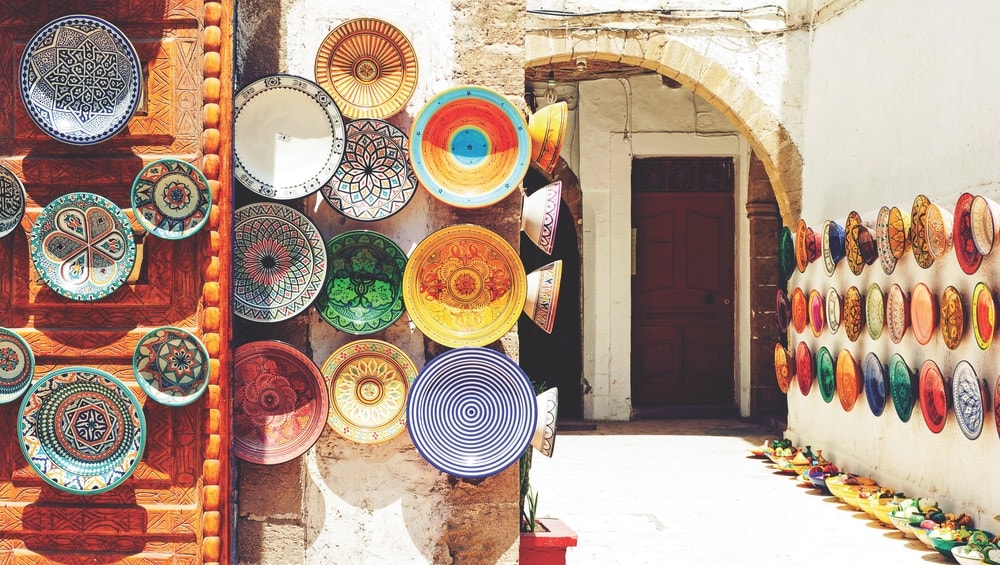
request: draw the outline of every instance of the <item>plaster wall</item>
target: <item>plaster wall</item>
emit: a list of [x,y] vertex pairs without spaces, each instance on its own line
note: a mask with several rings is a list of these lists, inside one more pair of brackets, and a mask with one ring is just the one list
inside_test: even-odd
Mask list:
[[[992,63],[1000,41],[991,23],[1000,18],[1000,6],[990,1],[963,2],[946,6],[927,0],[902,3],[885,0],[861,1],[817,28],[812,41],[804,111],[802,218],[816,230],[829,218],[843,225],[850,211],[857,210],[864,221],[874,221],[880,206],[896,206],[909,213],[914,197],[921,193],[950,212],[962,191],[1000,199],[1000,162],[997,158],[997,132],[1000,127],[995,98],[1000,82]],[[793,384],[788,394],[788,436],[798,444],[809,444],[842,467],[871,477],[909,495],[936,497],[945,511],[970,512],[977,526],[993,531],[1000,529],[1000,493],[993,470],[1000,454],[995,418],[987,407],[983,435],[970,442],[961,432],[951,407],[943,432],[935,435],[927,429],[918,405],[908,423],[900,422],[890,401],[881,417],[874,417],[863,394],[851,412],[844,412],[836,400],[826,405],[815,389],[804,398]],[[1000,258],[993,252],[973,276],[962,273],[952,250],[944,258],[922,270],[908,253],[889,276],[875,263],[856,276],[842,263],[830,278],[819,260],[793,276],[789,288],[837,288],[842,295],[852,285],[867,295],[869,284],[878,283],[884,292],[895,282],[907,292],[922,281],[938,296],[950,284],[961,292],[968,310],[974,285],[982,280],[995,291],[1000,285]],[[934,360],[948,378],[960,360],[970,361],[993,395],[1000,370],[1000,350],[996,345],[982,352],[968,328],[958,350],[947,349],[938,333],[926,347],[918,344],[910,332],[895,346],[886,335],[874,340],[866,332],[853,344],[844,334],[800,335],[790,328],[789,347],[805,340],[813,352],[826,345],[835,357],[845,348],[860,362],[872,351],[885,363],[898,352],[915,372],[926,359]]]
[[733,220],[737,223],[737,313],[737,392],[744,397],[749,389],[749,331],[738,331],[749,328],[749,284],[738,284],[749,279],[748,224],[745,215],[738,212],[746,201],[749,146],[732,124],[720,112],[687,89],[669,89],[657,74],[634,77],[626,81],[605,80],[580,82],[578,122],[572,147],[579,147],[579,177],[583,192],[584,320],[584,417],[593,420],[628,420],[632,414],[630,379],[631,331],[631,234],[631,161],[633,157],[670,156],[734,156],[738,186]]

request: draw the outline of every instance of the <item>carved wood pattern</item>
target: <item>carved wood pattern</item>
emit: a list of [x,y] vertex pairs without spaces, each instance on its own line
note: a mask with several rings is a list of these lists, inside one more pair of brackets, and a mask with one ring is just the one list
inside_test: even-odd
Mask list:
[[[231,227],[229,136],[231,128],[231,0],[216,3],[197,0],[6,0],[0,3],[0,95],[0,161],[24,181],[30,198],[22,229],[0,241],[0,268],[0,323],[21,333],[35,352],[38,376],[67,365],[85,365],[107,371],[124,381],[144,405],[149,434],[143,460],[125,484],[106,493],[83,497],[54,490],[36,476],[22,456],[15,431],[19,402],[0,406],[0,471],[0,564],[93,563],[97,552],[117,563],[228,563],[229,507],[228,400],[222,391],[227,390],[231,312],[227,299],[230,281],[224,266],[232,255],[227,235]],[[144,269],[139,279],[94,303],[78,303],[54,293],[37,277],[27,252],[27,235],[41,208],[62,194],[80,189],[104,195],[128,211],[131,182],[143,165],[166,154],[198,164],[210,182],[214,203],[208,225],[196,236],[182,241],[143,239]],[[147,79],[148,99],[145,114],[132,117],[124,131],[98,146],[73,147],[48,138],[29,119],[17,92],[16,71],[26,40],[47,21],[71,13],[89,13],[116,23],[135,45]],[[177,325],[200,335],[209,352],[212,376],[207,394],[189,406],[173,409],[148,401],[132,376],[131,358],[137,342],[152,326]]]

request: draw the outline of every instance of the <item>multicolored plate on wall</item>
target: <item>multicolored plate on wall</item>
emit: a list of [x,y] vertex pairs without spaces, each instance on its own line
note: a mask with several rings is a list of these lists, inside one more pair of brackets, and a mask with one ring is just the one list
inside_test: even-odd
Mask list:
[[776,379],[779,387],[782,393],[787,393],[791,382],[795,375],[795,363],[789,363],[789,355],[782,343],[779,342],[775,344],[774,357],[774,363]]
[[921,282],[914,287],[910,299],[910,317],[913,334],[919,345],[925,345],[929,343],[937,325],[939,313],[935,297],[925,284]]
[[791,276],[796,268],[795,247],[791,230],[784,225],[779,232],[778,256],[779,270],[779,275],[782,282],[787,281]]
[[36,32],[26,45],[20,60],[19,79],[22,100],[32,121],[45,133],[58,141],[75,145],[90,145],[107,140],[123,129],[138,107],[142,85],[141,66],[136,50],[124,33],[108,21],[90,15],[69,15],[51,21]]
[[927,209],[925,217],[926,235],[928,249],[932,257],[936,260],[942,259],[950,248],[952,244],[952,231],[953,219],[951,214],[938,205],[933,203],[929,203]]
[[406,106],[416,88],[418,76],[418,66],[412,46],[406,36],[394,26],[382,20],[371,18],[358,18],[346,21],[335,28],[327,35],[317,51],[314,70],[317,83],[333,96],[344,115],[352,119],[371,118],[384,118],[397,114]]
[[988,255],[992,250],[997,233],[997,229],[1000,228],[1000,204],[981,195],[974,197],[970,211],[970,219],[974,244],[981,255]]
[[483,87],[465,85],[446,90],[428,101],[416,116],[412,124],[410,160],[420,182],[432,195],[447,204],[462,208],[480,208],[499,202],[517,189],[527,171],[530,157],[530,141],[525,120],[519,110],[502,94]]
[[917,195],[914,200],[911,211],[911,225],[909,230],[910,242],[910,246],[916,262],[921,268],[927,269],[933,264],[934,258],[929,250],[927,238],[926,221],[927,210],[930,204],[926,196],[922,195]]
[[874,352],[869,352],[866,356],[863,370],[865,395],[869,408],[876,417],[881,416],[884,410],[887,398],[886,369],[878,357]]
[[822,399],[829,404],[836,395],[836,381],[834,361],[830,352],[826,346],[821,346],[816,355],[816,373],[818,386]]
[[893,283],[887,294],[886,302],[885,323],[889,337],[892,342],[897,344],[901,342],[909,326],[910,308],[908,299],[906,295],[898,284]]
[[170,240],[182,239],[197,233],[207,222],[213,202],[207,180],[201,171],[187,162],[175,159],[160,159],[145,166],[135,178],[131,191],[131,203],[137,220],[151,235]]
[[350,218],[363,221],[373,221],[387,218],[402,209],[412,198],[418,186],[417,178],[409,163],[409,142],[404,133],[388,122],[374,119],[358,119],[348,123],[346,127],[346,146],[343,158],[333,177],[321,189],[321,194],[334,209]]
[[469,224],[460,224],[443,228],[425,237],[412,252],[404,270],[403,297],[410,319],[427,337],[449,347],[483,346],[499,339],[517,322],[526,298],[526,275],[519,256],[506,240],[486,228]]
[[16,175],[6,167],[0,164],[0,238],[10,234],[20,224],[26,209],[27,194],[24,185]]
[[116,488],[133,473],[142,458],[147,438],[146,421],[142,408],[133,393],[115,377],[101,370],[83,367],[70,367],[48,373],[32,386],[21,403],[18,419],[18,431],[22,453],[33,470],[47,483],[57,489],[75,494],[97,494]]
[[825,326],[825,305],[823,296],[815,289],[810,291],[809,296],[809,318],[811,331],[815,337],[819,337]]
[[798,218],[796,225],[795,248],[795,255],[796,267],[800,273],[804,273],[809,263],[809,241],[811,237],[812,231],[807,225],[804,219]]
[[209,354],[200,339],[188,331],[178,328],[169,326],[152,329],[140,339],[133,355],[133,370],[136,381],[145,393],[156,402],[169,406],[184,406],[192,403],[202,396],[208,386],[210,374]]
[[880,208],[876,219],[875,234],[875,240],[879,258],[883,270],[885,274],[890,275],[893,273],[897,262],[897,258],[893,253],[889,231],[890,207],[884,206]]
[[0,404],[12,402],[21,396],[31,385],[35,367],[35,363],[33,353],[29,345],[22,337],[12,330],[0,326]]
[[339,330],[356,335],[371,334],[388,328],[401,317],[404,310],[402,287],[403,275],[407,259],[402,249],[391,239],[377,232],[364,230],[353,230],[339,234],[327,242],[328,269],[322,291],[316,299],[316,308],[323,319]]
[[776,292],[776,320],[778,325],[778,329],[782,332],[786,332],[791,320],[791,304],[784,290],[780,288]]
[[972,326],[977,343],[982,350],[987,350],[991,344],[996,330],[996,306],[992,291],[982,282],[978,282],[974,288],[971,309]]
[[860,335],[865,320],[864,309],[861,293],[855,286],[851,286],[846,293],[844,299],[842,325],[844,326],[846,335],[851,342],[856,341]]
[[840,295],[834,287],[828,289],[826,300],[826,314],[827,324],[831,334],[836,334],[840,327],[842,314],[842,303]]
[[862,389],[862,380],[860,368],[855,360],[849,351],[845,349],[841,351],[838,357],[836,367],[836,389],[838,398],[844,411],[851,412]]
[[913,373],[900,354],[894,353],[890,361],[889,368],[889,385],[890,393],[895,410],[901,422],[908,422],[912,414],[912,410],[915,403],[915,386]]
[[824,266],[828,276],[832,276],[838,263],[845,256],[844,243],[845,234],[842,226],[832,220],[828,220],[824,223],[822,235],[822,254],[824,262]]
[[967,274],[973,274],[977,271],[981,264],[983,256],[978,250],[974,240],[971,215],[971,210],[974,197],[969,193],[962,193],[956,204],[952,232],[952,240],[960,268]]
[[806,342],[800,341],[796,349],[796,378],[800,392],[803,396],[807,396],[811,388],[814,377],[814,369],[813,358]]
[[134,266],[136,258],[136,246],[130,221],[114,203],[102,196],[90,193],[76,192],[58,197],[44,208],[34,222],[29,239],[29,252],[37,274],[49,287],[62,296],[79,301],[93,301],[110,295],[126,282]]
[[911,224],[911,216],[896,207],[891,207],[889,214],[887,227],[890,248],[892,254],[897,260],[901,259],[910,248],[910,236],[909,232]]
[[307,217],[290,207],[274,203],[262,202],[241,207],[234,212],[233,310],[236,315],[251,321],[262,322],[277,322],[293,317],[309,307],[322,290],[327,271],[327,252],[318,229]]
[[296,458],[313,446],[326,426],[330,404],[326,385],[317,367],[308,357],[288,344],[276,341],[256,341],[239,346],[234,353],[233,385],[233,447],[235,455],[245,461],[260,464],[278,464]]
[[869,334],[872,339],[878,339],[882,334],[885,323],[885,305],[883,292],[877,283],[872,283],[868,288],[865,298],[865,312],[866,324]]
[[331,404],[327,420],[330,427],[336,432],[347,439],[363,444],[380,443],[391,439],[400,434],[406,426],[405,407],[408,393],[417,375],[417,370],[405,352],[389,343],[374,339],[368,339],[351,342],[339,348],[330,355],[321,368],[321,372],[328,385]]
[[946,422],[948,405],[947,392],[942,374],[936,363],[928,358],[922,365],[919,374],[919,396],[922,415],[928,429],[934,433],[940,433],[943,429]]
[[333,99],[318,85],[304,78],[290,75],[274,75],[259,79],[242,89],[234,99],[233,132],[233,176],[249,190],[264,197],[281,200],[295,199],[314,193],[331,179],[344,154],[346,137],[343,117]]
[[984,385],[969,362],[964,360],[956,365],[953,375],[952,384],[952,394],[953,406],[957,422],[963,434],[970,440],[974,440],[979,437],[983,429],[986,399],[986,393]]
[[856,211],[850,212],[845,225],[845,251],[849,268],[856,275],[861,275],[866,264],[865,256],[863,256],[859,238],[862,231],[867,232],[867,230],[862,224],[860,216]]
[[801,288],[797,287],[792,291],[791,306],[791,322],[794,328],[797,333],[803,333],[808,322],[808,306],[806,297],[804,292]]
[[538,414],[538,406],[531,382],[518,365],[501,353],[487,348],[470,347],[448,350],[431,359],[420,372],[410,391],[406,406],[408,431],[416,449],[430,464],[449,475],[466,478],[478,478],[494,475],[516,462],[528,447],[535,431]]
[[965,326],[965,315],[961,295],[955,287],[949,285],[942,293],[940,304],[940,330],[945,345],[950,349],[956,349],[959,345],[964,334]]

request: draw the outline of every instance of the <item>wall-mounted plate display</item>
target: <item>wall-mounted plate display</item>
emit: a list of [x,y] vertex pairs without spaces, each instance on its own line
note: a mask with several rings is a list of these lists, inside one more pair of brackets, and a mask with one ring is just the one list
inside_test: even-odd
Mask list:
[[932,203],[928,203],[925,219],[926,238],[928,249],[932,257],[936,260],[942,259],[950,249],[952,244],[952,236],[953,218],[951,213],[945,210],[939,205]]
[[973,274],[979,269],[983,257],[976,246],[973,234],[971,211],[974,198],[971,193],[963,193],[959,198],[956,204],[952,230],[952,237],[953,243],[960,268],[967,274]]
[[948,404],[947,391],[943,376],[937,364],[932,360],[928,359],[923,364],[919,372],[919,403],[924,421],[929,430],[934,433],[939,433],[943,430],[947,417]]
[[18,176],[0,163],[0,237],[4,237],[14,231],[20,224],[26,209],[27,196],[25,188]]
[[863,383],[861,372],[857,362],[849,351],[845,349],[841,351],[838,357],[836,367],[836,389],[838,398],[844,411],[851,412],[862,389]]
[[836,334],[840,327],[842,314],[842,303],[840,295],[834,287],[828,289],[825,303],[826,307],[826,314],[827,324],[831,334]]
[[135,178],[131,191],[131,203],[137,220],[150,234],[164,239],[175,240],[190,237],[199,231],[208,220],[212,204],[211,192],[206,178],[200,170],[185,161],[167,158],[155,161],[145,166]]
[[973,240],[978,252],[983,255],[988,255],[992,250],[1000,225],[1000,204],[986,197],[981,196],[975,196],[970,207],[970,218]]
[[31,386],[35,367],[34,355],[27,341],[14,331],[7,328],[0,327],[0,404],[8,403],[18,399]]
[[857,287],[851,286],[846,293],[844,299],[842,324],[849,340],[853,342],[859,338],[864,324],[865,317],[864,308],[864,304],[861,293]]
[[843,227],[833,220],[828,220],[824,223],[822,237],[822,254],[824,262],[824,266],[828,276],[832,276],[838,263],[845,256],[844,243],[845,232]]
[[780,332],[786,332],[791,320],[791,304],[784,290],[780,288],[776,292],[776,319]]
[[209,384],[210,370],[209,355],[205,346],[198,337],[187,331],[180,328],[166,326],[150,330],[139,341],[133,355],[133,370],[136,381],[144,392],[154,401],[169,406],[184,406],[192,403],[202,396]]
[[826,346],[821,346],[816,355],[816,379],[821,396],[826,403],[830,403],[836,395],[836,381],[835,364],[832,355]]
[[909,231],[910,241],[910,245],[914,258],[918,266],[925,269],[929,268],[933,264],[934,259],[928,246],[926,226],[926,220],[927,212],[930,202],[925,195],[919,195],[915,197],[911,210],[911,225]]
[[811,388],[814,377],[814,365],[813,358],[808,346],[805,342],[800,341],[796,349],[796,378],[800,392],[803,396],[807,396]]
[[974,288],[971,309],[971,323],[978,346],[983,350],[987,350],[991,346],[996,329],[996,309],[995,300],[992,292],[984,282],[978,282]]
[[881,266],[885,275],[891,275],[894,271],[898,259],[893,253],[889,231],[889,222],[891,210],[886,206],[882,206],[879,211],[876,219],[875,232],[875,241]]
[[782,282],[787,281],[791,276],[796,268],[795,247],[793,237],[791,231],[788,227],[783,226],[779,232],[778,255],[779,275]]
[[937,326],[939,311],[936,298],[927,285],[921,282],[915,285],[910,297],[910,316],[913,335],[919,344],[924,345],[929,343]]
[[969,362],[964,360],[956,365],[952,380],[952,393],[953,407],[957,422],[963,434],[970,440],[974,440],[979,437],[983,429],[986,400],[986,391],[984,385]]
[[865,297],[865,312],[866,326],[869,334],[872,339],[878,339],[882,334],[884,326],[885,312],[884,294],[877,283],[872,283],[868,288]]
[[885,306],[885,322],[886,330],[891,341],[897,344],[901,342],[909,326],[910,320],[910,309],[909,300],[906,294],[897,283],[893,283],[890,288],[887,294]]
[[965,311],[961,295],[955,287],[949,286],[943,291],[940,302],[940,329],[943,341],[949,349],[956,349],[959,345],[964,334],[965,326]]
[[869,352],[866,356],[863,369],[865,396],[869,407],[871,411],[876,417],[881,416],[885,408],[887,396],[886,369],[877,355],[873,352]]
[[916,388],[913,373],[901,355],[895,352],[890,360],[889,369],[889,390],[895,410],[901,422],[908,422],[912,414],[912,410],[916,400]]
[[809,297],[809,324],[812,332],[815,337],[819,337],[825,326],[826,309],[824,299],[818,290],[810,290]]
[[805,293],[801,288],[797,287],[792,291],[791,306],[791,322],[796,332],[800,334],[804,332],[808,322],[808,305]]
[[902,211],[896,207],[892,207],[889,212],[887,230],[891,252],[897,260],[901,259],[910,248],[910,237],[909,232],[911,225],[911,217],[909,213]]
[[787,393],[790,387],[791,382],[795,375],[795,365],[794,358],[791,357],[783,344],[779,342],[775,344],[774,357],[775,376],[779,387],[782,393]]

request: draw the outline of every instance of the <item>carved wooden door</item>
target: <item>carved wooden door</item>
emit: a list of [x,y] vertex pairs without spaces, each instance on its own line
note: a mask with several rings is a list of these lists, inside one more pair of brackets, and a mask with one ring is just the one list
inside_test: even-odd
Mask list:
[[[27,340],[36,358],[36,379],[54,370],[74,366],[97,368],[118,377],[139,398],[146,420],[147,440],[143,457],[133,475],[109,492],[89,495],[72,494],[50,487],[32,470],[21,451],[17,424],[20,400],[0,405],[0,563],[228,563],[229,486],[227,374],[230,329],[228,261],[231,208],[228,153],[231,106],[231,1],[175,0],[3,0],[0,9],[0,162],[21,179],[27,190],[27,211],[19,228],[0,240],[0,326],[12,329]],[[127,36],[136,49],[144,77],[144,101],[122,131],[107,141],[90,146],[73,146],[51,139],[34,124],[19,96],[18,65],[28,39],[46,23],[67,14],[89,14],[111,22]],[[129,281],[105,298],[87,302],[64,297],[44,284],[29,256],[28,236],[38,215],[52,200],[71,192],[94,192],[112,201],[130,217],[139,253]],[[145,164],[168,156],[199,167],[209,180],[214,202],[208,224],[193,237],[173,241],[146,234],[131,213],[130,194],[133,180]],[[152,328],[175,325],[198,336],[209,352],[211,377],[207,393],[191,405],[170,408],[146,398],[133,377],[132,359],[138,340]]]

